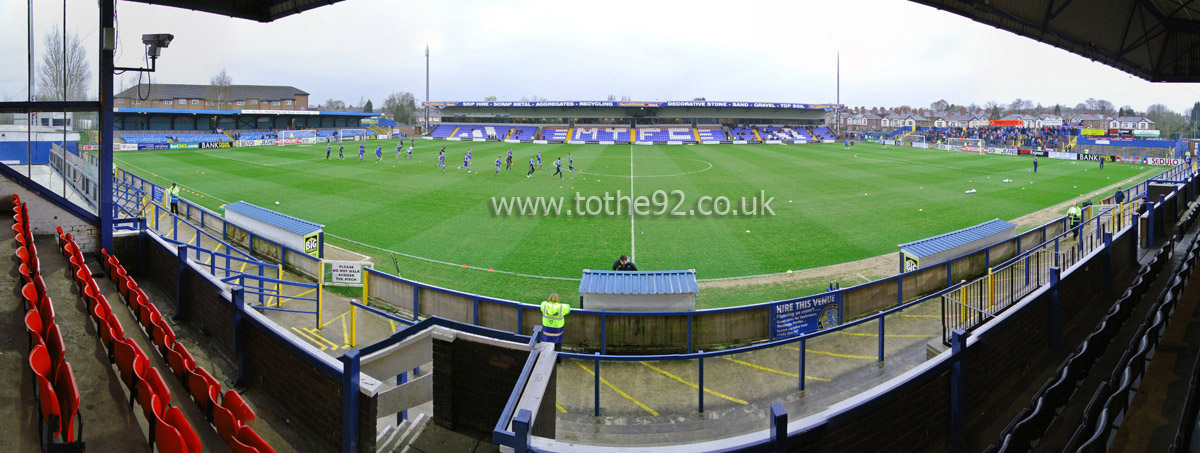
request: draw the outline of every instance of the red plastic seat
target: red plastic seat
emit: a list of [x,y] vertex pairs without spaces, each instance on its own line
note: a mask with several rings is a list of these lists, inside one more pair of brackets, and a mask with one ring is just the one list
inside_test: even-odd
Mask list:
[[113,283],[119,286],[121,281],[127,276],[125,269],[120,264],[115,264],[114,267],[115,270],[112,272],[110,276]]
[[221,390],[220,385],[206,370],[196,365],[189,373],[187,382],[189,390],[194,400],[206,417],[211,420],[212,416],[212,409]]
[[200,451],[200,440],[178,407],[171,407],[166,413],[165,418],[156,421],[155,445],[160,453],[192,453]]
[[66,442],[78,441],[82,434],[81,422],[77,419],[79,415],[80,394],[70,363],[63,363],[58,371],[54,387],[58,397],[58,402],[60,409],[62,429],[62,439]]
[[251,446],[261,453],[275,453],[275,450],[271,447],[249,426],[243,426],[238,432],[236,439],[242,443]]
[[160,320],[161,316],[157,309],[153,304],[146,302],[143,304],[139,297],[138,320],[143,329],[148,335],[152,335],[152,331],[151,326]]
[[22,262],[19,266],[19,272],[22,278],[22,282],[25,284],[30,284],[33,280],[33,275],[32,275],[28,265]]
[[44,345],[37,345],[31,350],[28,361],[31,369],[37,377],[48,379],[51,369],[51,361],[48,351]]
[[159,350],[161,356],[167,358],[175,343],[175,334],[166,321],[159,318],[155,323],[151,325],[152,335],[152,342]]
[[[170,405],[171,394],[165,382],[156,368],[152,367],[148,367],[144,379],[138,381],[135,392],[138,404],[142,407],[144,416],[148,420],[153,420],[151,412],[153,412],[161,414],[164,409]],[[157,397],[152,400],[151,397]]]
[[245,444],[239,441],[236,437],[225,442],[233,453],[257,453],[260,451],[255,448]]
[[122,381],[128,388],[132,390],[137,380],[141,380],[144,375],[148,360],[141,348],[131,339],[126,338],[120,343],[116,344],[113,354],[121,376]]
[[237,433],[240,429],[242,425],[236,418],[230,410],[220,406],[213,406],[213,416],[212,425],[216,428],[217,432],[225,443],[229,444],[234,440]]
[[37,293],[37,289],[33,283],[27,283],[22,288],[22,295],[25,301],[25,307],[26,311],[36,309],[39,305],[40,298]]
[[125,337],[123,328],[119,321],[110,311],[105,321],[104,326],[100,328],[101,338],[108,352],[110,360],[115,362],[115,354],[117,346],[125,341]]
[[169,365],[174,375],[181,380],[185,388],[189,388],[187,379],[189,372],[195,368],[195,361],[188,350],[184,347],[182,343],[176,342],[167,356]]
[[50,325],[54,324],[55,316],[55,311],[53,307],[53,304],[48,297],[43,296],[39,301],[36,308],[39,312],[42,319],[43,326],[48,329]]
[[61,409],[56,392],[49,379],[39,375],[35,377],[38,390],[37,395],[39,403],[42,422],[45,423],[47,431],[54,437],[58,437],[61,432]]
[[130,305],[132,301],[130,300],[129,295],[131,289],[135,289],[137,286],[135,281],[131,278],[123,275],[119,283],[119,292],[122,297],[125,301],[127,305]]
[[201,443],[197,434],[178,407],[171,407],[167,412],[165,418],[166,422],[177,430],[183,441],[186,453],[199,453],[201,450]]
[[61,246],[64,258],[69,259],[74,256],[74,250],[77,246],[71,241],[68,234],[68,237],[62,246]]
[[35,343],[44,343],[46,333],[44,324],[42,324],[40,315],[36,309],[27,312],[25,319],[25,324],[31,349]]
[[97,329],[98,335],[103,338],[104,336],[103,328],[106,328],[105,324],[111,313],[111,307],[103,296],[100,296],[93,299],[92,305],[89,314]]
[[232,389],[228,389],[224,394],[221,402],[221,406],[231,411],[238,420],[244,425],[249,424],[255,420],[255,415],[252,409],[246,403],[239,393]]
[[47,377],[55,376],[58,370],[62,365],[65,359],[65,346],[60,332],[56,324],[50,324],[46,332],[46,346],[50,356],[52,369],[51,370],[52,374]]

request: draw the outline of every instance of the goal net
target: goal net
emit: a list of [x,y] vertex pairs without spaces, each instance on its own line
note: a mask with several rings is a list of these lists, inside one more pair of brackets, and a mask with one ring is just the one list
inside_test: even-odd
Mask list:
[[905,135],[901,137],[901,145],[919,148],[928,148],[925,136],[919,132],[918,132]]
[[950,148],[950,150],[963,150],[964,147],[974,148],[979,149],[984,147],[984,142],[982,139],[974,138],[949,138],[946,143]]

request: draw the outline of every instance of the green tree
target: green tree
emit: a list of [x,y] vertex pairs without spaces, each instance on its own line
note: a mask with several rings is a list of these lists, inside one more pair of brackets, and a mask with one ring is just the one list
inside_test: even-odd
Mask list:
[[1055,116],[1061,116],[1062,114],[1062,110],[1061,105],[1056,104],[1054,108],[1053,113]]
[[415,124],[417,120],[417,114],[418,110],[415,100],[415,96],[410,92],[394,92],[387,97],[384,103],[381,111],[392,117],[392,119],[402,124]]
[[363,113],[374,113],[372,101],[368,99],[364,105],[363,108]]

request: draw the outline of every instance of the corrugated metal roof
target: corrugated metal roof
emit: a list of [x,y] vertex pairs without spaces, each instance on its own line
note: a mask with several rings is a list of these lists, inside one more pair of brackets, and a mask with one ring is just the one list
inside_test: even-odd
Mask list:
[[234,212],[295,234],[303,236],[321,229],[325,226],[263,208],[243,201],[225,205],[226,212]]
[[675,271],[639,271],[633,272],[594,270],[584,270],[580,283],[579,293],[602,294],[622,294],[637,295],[698,293],[698,287],[694,269]]
[[964,245],[995,234],[1007,231],[1014,232],[1017,225],[998,219],[993,220],[974,226],[932,237],[899,245],[902,251],[919,258],[932,255]]

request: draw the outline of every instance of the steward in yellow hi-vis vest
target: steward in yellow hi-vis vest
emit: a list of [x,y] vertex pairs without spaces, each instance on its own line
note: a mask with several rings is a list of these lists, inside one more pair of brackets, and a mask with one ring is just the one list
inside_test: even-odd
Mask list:
[[570,309],[569,305],[559,302],[559,296],[555,293],[549,294],[548,301],[543,301],[540,306],[542,315],[543,335],[542,341],[559,345],[561,344],[566,315],[570,313]]

